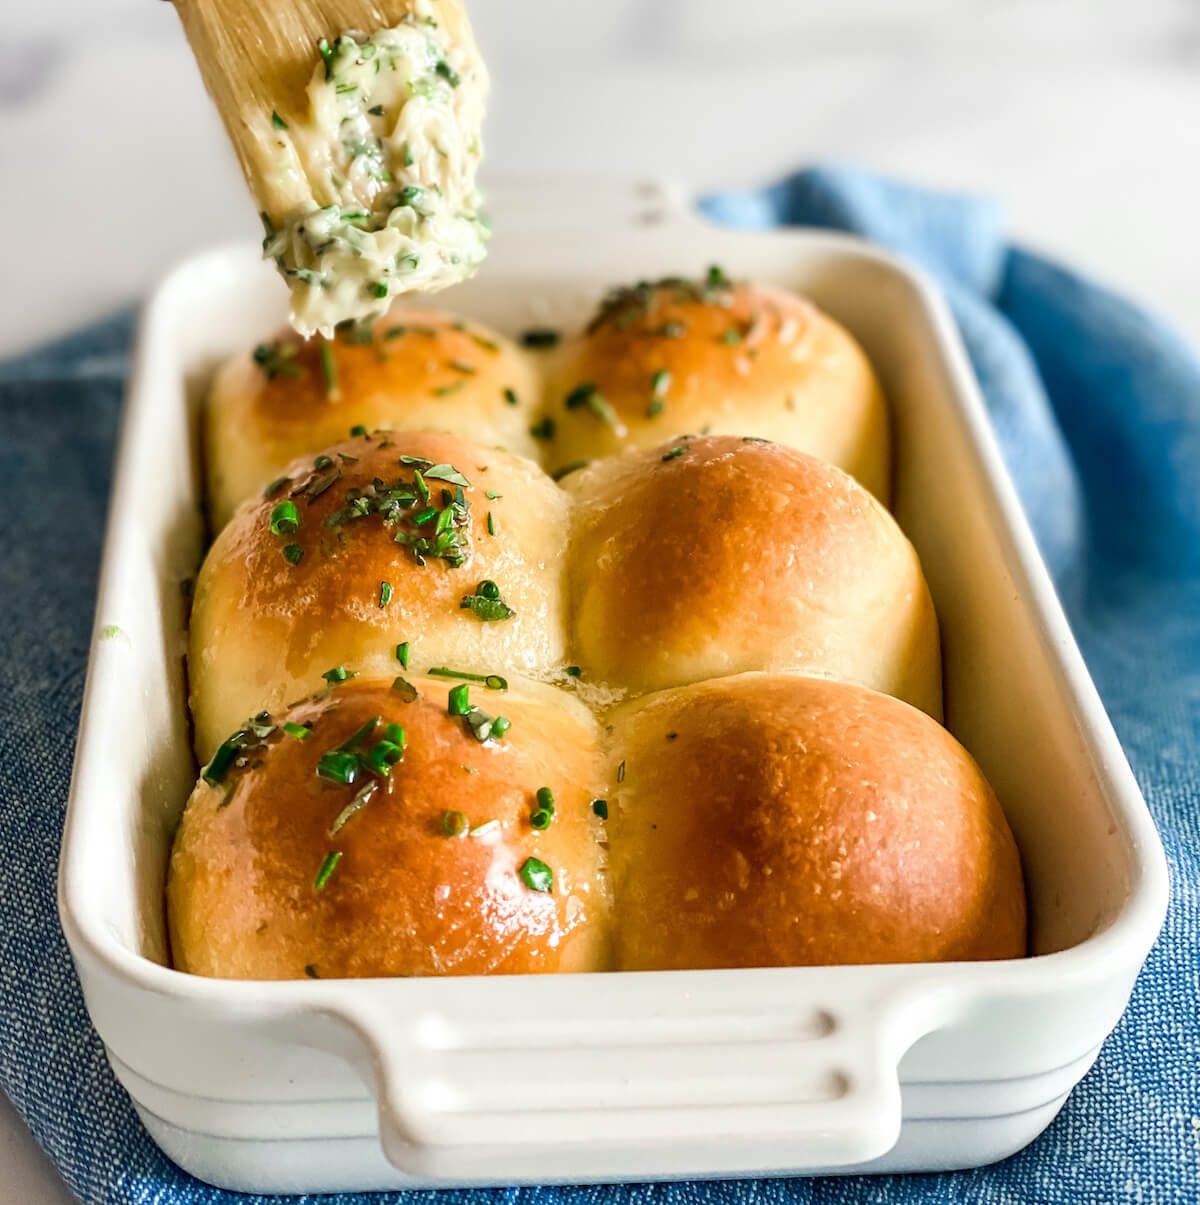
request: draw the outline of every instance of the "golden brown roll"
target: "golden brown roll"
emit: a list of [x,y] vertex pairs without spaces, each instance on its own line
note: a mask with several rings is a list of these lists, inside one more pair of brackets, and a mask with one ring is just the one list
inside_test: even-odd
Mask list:
[[[385,682],[349,682],[303,703],[278,719],[259,717],[210,763],[190,799],[175,840],[167,886],[169,925],[175,967],[194,974],[232,978],[465,975],[605,969],[608,956],[608,894],[601,862],[601,823],[593,808],[599,766],[595,724],[587,710],[560,690],[510,679],[506,692],[469,684],[468,715],[449,715],[455,682],[415,677],[398,689]],[[511,724],[496,736],[501,715]]]
[[314,454],[349,435],[353,427],[447,431],[531,457],[537,453],[529,430],[540,387],[530,361],[518,347],[487,328],[441,312],[398,308],[369,328],[340,328],[329,345],[320,339],[303,341],[290,331],[228,361],[217,374],[206,409],[206,458],[210,509],[216,530],[226,523],[239,503],[254,494],[296,457]]
[[751,674],[668,691],[626,705],[613,714],[616,761],[610,782],[609,840],[617,923],[617,966],[627,970],[882,963],[1020,957],[1026,950],[1025,904],[1019,855],[1001,808],[977,766],[950,734],[923,713],[899,701],[856,686],[792,676]]
[[531,462],[442,433],[377,433],[336,444],[318,457],[295,460],[266,493],[243,505],[212,546],[198,576],[192,614],[189,665],[197,749],[202,760],[247,716],[263,709],[272,711],[321,687],[323,674],[342,665],[378,677],[396,672],[395,646],[408,641],[414,669],[446,664],[477,671],[544,673],[564,661],[562,561],[567,529],[567,501],[562,492]]
[[680,434],[717,433],[764,437],[810,453],[843,468],[886,503],[889,489],[889,433],[885,403],[870,365],[857,343],[842,327],[805,300],[778,289],[728,281],[718,268],[704,281],[668,280],[615,291],[606,301],[584,335],[564,347],[546,393],[545,412],[554,433],[547,446],[546,464],[553,472],[575,462],[607,455],[629,446],[652,447]]
[[568,475],[562,483],[575,499],[570,566],[574,655],[585,680],[644,692],[749,670],[790,669],[863,683],[940,716],[941,678],[936,617],[917,556],[887,510],[847,474],[804,453],[762,440],[710,435],[610,458]]

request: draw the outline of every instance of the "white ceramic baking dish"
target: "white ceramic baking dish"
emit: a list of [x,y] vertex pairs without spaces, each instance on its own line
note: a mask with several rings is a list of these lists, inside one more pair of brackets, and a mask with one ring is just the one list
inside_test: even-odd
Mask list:
[[426,980],[235,983],[187,977],[166,966],[162,889],[169,841],[195,775],[185,703],[182,580],[194,573],[204,545],[195,416],[215,359],[252,343],[282,319],[283,292],[252,246],[213,251],[185,262],[160,286],[143,317],[124,421],[60,878],[61,915],[95,1025],[150,1134],[175,1161],[204,1180],[242,1190],[281,1191],[956,1168],[984,1164],[1018,1150],[1048,1125],[1116,1022],[1164,915],[1168,880],[1157,834],[1069,631],[1001,462],[968,364],[938,292],[914,269],[850,238],[810,230],[753,235],[716,229],[670,205],[655,188],[500,189],[495,206],[499,234],[481,278],[444,296],[447,305],[510,333],[534,321],[570,325],[616,280],[701,270],[707,263],[807,292],[862,340],[893,404],[897,442],[896,513],[923,557],[944,633],[948,722],[994,782],[1020,843],[1031,895],[1033,958],[1003,963]]

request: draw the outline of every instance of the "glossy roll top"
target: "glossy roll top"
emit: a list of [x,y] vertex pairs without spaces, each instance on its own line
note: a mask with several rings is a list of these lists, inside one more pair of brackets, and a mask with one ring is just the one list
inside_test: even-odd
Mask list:
[[343,665],[383,677],[395,671],[395,646],[408,640],[418,650],[414,666],[457,665],[467,668],[545,674],[564,661],[566,639],[561,582],[568,509],[563,493],[531,462],[445,434],[377,432],[333,445],[318,456],[295,460],[268,490],[243,506],[215,540],[198,577],[191,621],[189,667],[197,749],[202,760],[250,714],[277,709],[322,687],[322,675]]
[[846,473],[803,453],[756,438],[710,435],[602,460],[563,479],[574,505],[571,565],[573,652],[587,679],[634,691],[654,690],[748,670],[787,669],[855,681],[904,699],[937,717],[941,715],[941,674],[936,616],[916,553],[886,509]]
[[913,707],[860,687],[792,676],[753,674],[698,684],[648,697],[616,711],[614,723],[609,822],[619,968],[629,970],[880,963],[1009,958],[1025,954],[1025,903],[1018,851],[997,800],[973,760],[945,729]]
[[508,340],[484,326],[440,312],[397,307],[372,325],[340,327],[333,340],[302,340],[289,331],[232,358],[218,371],[206,409],[206,457],[210,506],[215,529],[227,523],[239,503],[257,493],[296,457],[314,455],[350,434],[352,427],[441,430],[526,455],[534,455],[530,415],[541,394],[534,368],[523,352]]
[[[189,803],[175,841],[168,883],[169,924],[175,966],[193,974],[239,979],[364,976],[460,975],[598,970],[608,966],[609,901],[602,860],[601,823],[592,804],[599,787],[596,725],[589,712],[562,691],[510,679],[505,691],[462,685],[442,679],[414,678],[397,687],[385,682],[348,682],[274,717],[259,716],[208,766]],[[510,725],[496,738],[501,716]]]
[[549,470],[634,447],[654,447],[680,434],[705,432],[762,437],[811,453],[849,472],[880,499],[888,500],[890,455],[886,406],[873,372],[859,345],[844,329],[808,301],[779,289],[731,281],[715,267],[704,280],[674,278],[617,290],[608,297],[585,332],[564,346],[547,386],[544,415],[553,434],[544,453]]

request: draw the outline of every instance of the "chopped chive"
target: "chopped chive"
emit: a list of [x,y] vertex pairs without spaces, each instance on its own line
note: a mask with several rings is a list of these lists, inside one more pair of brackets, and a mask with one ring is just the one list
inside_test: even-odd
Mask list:
[[402,677],[398,676],[392,682],[391,690],[400,696],[401,700],[406,703],[412,703],[420,696],[415,686]]
[[269,499],[279,493],[282,488],[288,484],[290,479],[286,476],[281,476],[268,484],[264,489],[262,495],[264,499]]
[[442,830],[448,836],[459,838],[466,836],[470,828],[470,823],[464,812],[457,810],[445,810],[442,815]]
[[552,813],[543,809],[535,809],[530,816],[530,825],[536,830],[542,831],[550,827],[553,818]]
[[466,683],[451,688],[448,697],[448,715],[453,716],[466,716],[471,709],[469,698],[469,687]]
[[665,463],[675,459],[683,455],[686,450],[686,445],[680,445],[664,454],[660,459]]
[[458,87],[461,82],[461,77],[451,66],[445,59],[438,61],[435,67],[435,71],[438,76],[450,84],[451,87]]
[[367,110],[368,114],[376,116],[382,116],[384,113],[384,108],[382,104],[379,104],[371,107]]
[[549,866],[536,857],[530,857],[520,866],[519,874],[522,881],[529,889],[543,893],[551,893],[553,888],[553,872]]
[[555,433],[555,423],[550,417],[546,417],[540,422],[530,427],[530,434],[535,438],[549,440],[553,438]]
[[367,806],[379,788],[379,781],[374,779],[365,783],[355,794],[351,801],[338,815],[328,830],[328,835],[333,838],[355,814]]
[[577,679],[581,677],[581,667],[577,665],[568,665],[564,668],[566,674]]
[[396,660],[400,663],[403,668],[407,669],[409,664],[410,650],[410,645],[407,641],[396,644],[395,651]]
[[269,521],[271,533],[277,536],[289,535],[295,532],[300,526],[300,519],[298,510],[294,502],[288,499],[279,502],[272,508]]
[[550,788],[543,786],[536,793],[536,797],[539,807],[549,811],[552,815],[555,811],[555,802],[553,794]]
[[461,764],[461,769],[468,774],[477,775],[480,773],[478,768],[468,766],[464,764]]
[[286,561],[290,564],[295,565],[299,563],[303,557],[304,551],[300,544],[291,543],[284,546],[282,553]]
[[724,345],[733,346],[741,343],[743,336],[741,332],[735,328],[729,328],[720,336],[720,340]]
[[494,582],[486,579],[479,582],[474,594],[463,596],[460,602],[460,608],[471,610],[481,621],[490,622],[502,621],[512,618],[517,612],[502,599],[498,585]]
[[524,347],[532,349],[546,349],[556,347],[561,339],[561,332],[552,328],[530,328],[521,333],[520,342]]
[[341,851],[329,851],[323,861],[314,881],[314,890],[320,891],[324,889],[335,871],[343,856]]
[[386,298],[389,294],[389,286],[385,281],[381,280],[371,282],[368,286],[368,291],[369,295],[377,299],[381,299]]
[[357,676],[357,672],[350,670],[343,666],[337,666],[326,671],[321,675],[324,680],[331,685],[335,685],[343,683]]
[[271,119],[273,127],[279,130],[288,130],[288,125],[280,116],[277,111],[273,110],[271,115]]
[[332,344],[329,340],[322,339],[320,344],[319,355],[325,386],[326,395],[332,399],[340,398],[340,390],[336,363],[333,355]]
[[507,387],[503,391],[503,397],[506,403],[511,406],[515,406],[519,405],[519,399],[514,389]]
[[288,735],[298,740],[305,740],[311,735],[312,729],[306,726],[289,721],[282,724],[282,731]]
[[501,499],[503,495],[494,491],[489,490],[484,492],[488,499],[491,500]]
[[378,742],[362,756],[363,762],[370,771],[381,777],[387,777],[394,766],[404,759],[404,746],[385,739]]
[[497,739],[502,738],[509,730],[511,726],[511,721],[507,718],[503,716],[498,716],[493,721],[491,731],[491,735]]
[[434,397],[444,397],[454,393],[462,389],[468,383],[463,379],[459,379],[446,385],[435,388],[432,392]]
[[386,739],[394,744],[398,745],[402,749],[406,747],[407,743],[406,731],[402,725],[393,722],[386,725],[384,731]]
[[480,675],[443,666],[436,666],[426,671],[429,676],[459,679],[471,682],[483,683],[489,690],[507,690],[508,684],[505,678],[497,674]]
[[465,375],[473,375],[478,372],[475,366],[465,361],[456,359],[449,361],[449,365],[452,369]]
[[351,427],[350,432],[350,437],[365,437],[368,433],[366,426],[361,424]]
[[731,282],[727,275],[719,265],[713,264],[708,269],[706,279],[706,283],[709,289],[726,289],[731,286]]
[[608,800],[598,798],[591,801],[591,806],[594,814],[601,819],[608,820]]
[[616,777],[617,783],[621,783],[624,781],[626,773],[626,761],[622,760],[617,768]]
[[338,749],[324,752],[318,762],[316,772],[319,777],[337,785],[351,785],[357,780],[359,765],[356,754]]
[[378,607],[381,609],[388,607],[393,595],[393,587],[388,581],[381,581],[379,586]]
[[316,966],[313,964],[306,964],[304,968],[304,972],[307,977],[314,979],[320,979]]
[[496,536],[496,531],[493,513],[488,510],[486,520],[486,526],[488,534],[492,536]]
[[662,401],[654,399],[647,405],[645,413],[647,417],[656,417],[663,413],[664,405]]
[[665,396],[670,387],[672,376],[668,370],[664,369],[660,369],[654,373],[651,379],[651,391],[654,396],[658,398]]

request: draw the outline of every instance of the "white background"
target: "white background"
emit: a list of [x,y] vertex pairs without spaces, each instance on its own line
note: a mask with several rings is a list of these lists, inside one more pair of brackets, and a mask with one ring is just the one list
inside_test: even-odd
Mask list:
[[[681,0],[470,0],[495,81],[486,152],[492,170],[620,176],[666,174],[699,190],[754,183],[816,159],[854,162],[946,187],[1001,197],[1016,236],[1077,265],[1154,306],[1200,343],[1200,0]],[[0,280],[0,354],[32,345],[138,297],[174,258],[213,239],[258,236],[257,220],[208,106],[170,6],[153,0],[3,0],[0,27]],[[0,1101],[0,1201],[27,1204],[70,1199],[6,1104]]]

